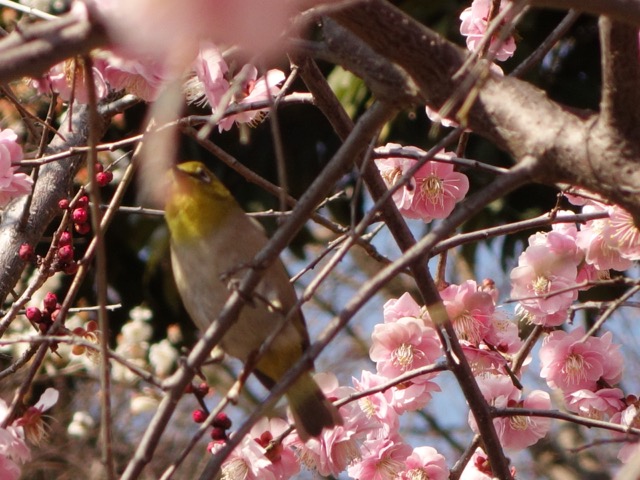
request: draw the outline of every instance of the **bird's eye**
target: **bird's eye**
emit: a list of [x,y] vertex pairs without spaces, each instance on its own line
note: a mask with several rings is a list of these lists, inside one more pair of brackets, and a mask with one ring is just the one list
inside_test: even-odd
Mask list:
[[208,172],[203,168],[197,168],[194,173],[194,176],[198,179],[204,183],[208,184],[211,183],[211,178]]

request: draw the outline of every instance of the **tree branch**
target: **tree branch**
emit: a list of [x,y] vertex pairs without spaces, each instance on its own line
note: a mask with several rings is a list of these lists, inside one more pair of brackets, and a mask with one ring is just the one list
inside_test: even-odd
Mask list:
[[602,83],[601,114],[600,121],[621,134],[622,139],[627,138],[639,139],[640,119],[640,114],[637,109],[628,106],[640,104],[640,67],[638,45],[638,28],[612,21],[606,17],[601,17],[599,23],[601,41]]
[[79,18],[70,14],[55,20],[39,22],[18,28],[8,36],[0,41],[0,85],[26,76],[37,77],[57,63],[80,54],[88,54],[91,50],[107,43],[106,32],[101,26]]

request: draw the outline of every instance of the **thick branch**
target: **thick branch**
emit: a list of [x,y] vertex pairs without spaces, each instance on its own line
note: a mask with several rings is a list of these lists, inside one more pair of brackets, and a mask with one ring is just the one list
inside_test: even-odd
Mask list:
[[88,21],[80,19],[73,15],[68,15],[56,20],[39,22],[34,24],[18,28],[0,42],[0,85],[26,76],[37,77],[54,65],[66,59],[80,54],[89,53],[92,49],[107,44],[106,34],[99,25],[93,25]]
[[640,90],[638,86],[640,82],[640,63],[638,59],[638,28],[611,21],[605,17],[601,17],[599,24],[601,41],[603,78],[602,79],[601,122],[621,133],[623,137],[636,139],[639,137],[640,115],[637,108],[630,108],[630,105],[640,105]]
[[530,6],[567,10],[573,9],[578,11],[595,15],[605,15],[618,21],[637,26],[640,25],[640,1],[636,0],[530,0]]
[[437,108],[454,98],[454,113],[469,94],[476,97],[472,108],[458,113],[462,121],[466,121],[473,131],[483,136],[508,152],[517,162],[529,156],[539,159],[546,167],[534,180],[548,184],[563,182],[583,187],[600,194],[627,209],[640,225],[640,172],[636,167],[637,157],[636,152],[628,148],[638,137],[627,137],[622,142],[618,134],[598,123],[596,116],[579,116],[571,110],[551,101],[543,91],[523,81],[490,73],[470,87],[464,83],[465,77],[457,75],[467,55],[463,50],[417,22],[384,0],[363,0],[349,5],[332,16],[369,44],[377,53],[398,64],[411,76],[429,105]]

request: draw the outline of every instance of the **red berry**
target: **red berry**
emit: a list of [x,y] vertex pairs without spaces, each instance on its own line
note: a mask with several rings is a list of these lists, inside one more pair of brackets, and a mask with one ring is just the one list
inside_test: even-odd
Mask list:
[[202,410],[194,410],[192,413],[192,417],[195,423],[202,423],[206,420],[207,416],[206,412]]
[[38,323],[41,319],[42,317],[42,313],[40,309],[36,307],[27,307],[25,313],[26,317],[32,322],[34,323]]
[[184,393],[189,394],[194,392],[194,385],[191,383],[189,383],[185,388],[185,389]]
[[27,261],[31,260],[34,256],[34,250],[32,246],[26,243],[24,243],[20,246],[19,251],[19,256],[22,260]]
[[84,207],[88,206],[89,200],[87,196],[85,195],[84,195],[79,198],[78,199],[76,203],[76,207],[84,208]]
[[227,438],[225,430],[217,427],[214,427],[211,431],[211,438],[214,440],[224,440]]
[[58,243],[60,247],[61,246],[70,245],[72,241],[72,236],[71,232],[67,231],[64,231],[60,236]]
[[74,261],[70,261],[72,262],[66,263],[63,267],[64,274],[73,275],[78,271],[79,267],[78,263]]
[[97,173],[103,172],[104,168],[102,164],[98,162],[97,161],[94,165],[94,171]]
[[64,198],[60,200],[59,199],[58,206],[61,210],[65,210],[69,208],[69,200],[65,198]]
[[76,232],[82,235],[89,233],[91,229],[90,225],[87,223],[77,224],[77,223],[73,225],[76,231]]
[[227,429],[231,428],[232,424],[231,420],[226,413],[222,412],[221,412],[216,415],[214,419],[213,424],[214,427],[218,427],[226,430]]
[[74,252],[73,247],[70,245],[62,245],[58,250],[57,255],[60,261],[64,263],[71,262],[69,261],[73,260]]
[[207,383],[205,382],[203,382],[199,384],[197,388],[197,392],[200,396],[204,396],[208,394],[209,392],[209,387]]
[[109,184],[113,179],[113,174],[110,172],[98,172],[96,175],[96,181],[100,187],[103,187]]
[[57,306],[58,302],[56,294],[52,293],[53,292],[48,292],[45,296],[45,297],[43,301],[44,308],[49,312],[51,312],[55,310]]
[[83,224],[87,222],[88,218],[88,212],[85,207],[81,207],[74,209],[72,213],[72,218],[75,224]]

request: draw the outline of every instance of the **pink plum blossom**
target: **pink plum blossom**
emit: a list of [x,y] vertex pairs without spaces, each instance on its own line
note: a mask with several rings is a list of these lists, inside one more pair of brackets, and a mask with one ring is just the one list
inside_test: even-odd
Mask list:
[[501,374],[505,374],[505,368],[507,364],[507,360],[498,352],[493,350],[489,350],[487,346],[483,344],[479,345],[475,345],[465,341],[461,341],[461,346],[467,360],[474,374],[477,375],[484,373]]
[[268,470],[271,465],[271,461],[267,458],[265,449],[254,439],[247,436],[241,441],[223,463],[221,468],[223,478],[235,479],[258,480],[275,480]]
[[583,389],[572,392],[565,396],[565,402],[567,409],[582,416],[599,420],[603,420],[622,410],[624,406],[623,398],[625,394],[618,388],[603,388],[594,392],[590,390]]
[[300,466],[295,453],[291,447],[294,440],[292,436],[287,436],[280,442],[273,441],[288,429],[289,425],[286,421],[277,418],[271,419],[263,418],[254,425],[248,434],[225,461],[222,466],[223,478],[233,479],[238,478],[253,480],[274,480],[290,478],[299,472]]
[[390,323],[404,317],[412,317],[417,319],[422,318],[424,314],[426,314],[425,310],[418,304],[408,292],[405,292],[402,296],[397,299],[389,299],[383,306],[384,323]]
[[46,433],[42,417],[43,413],[48,410],[57,403],[59,396],[59,392],[53,388],[47,388],[37,403],[33,406],[28,408],[21,418],[15,421],[15,425],[22,428],[26,439],[33,444],[38,445]]
[[[476,51],[488,28],[488,20],[491,4],[491,0],[474,0],[471,6],[463,11],[460,15],[461,23],[460,30],[461,34],[466,37],[467,48],[471,51]],[[489,50],[490,53],[494,54],[496,59],[502,61],[506,60],[514,54],[516,47],[515,40],[513,36],[508,37],[503,43],[500,43],[498,36],[494,35],[491,40]],[[501,10],[503,9],[507,1],[501,2]]]
[[[370,417],[361,408],[358,402],[351,402],[339,408],[344,423],[331,429],[324,429],[320,436],[309,439],[305,443],[296,438],[294,442],[301,464],[323,476],[337,476],[350,464],[360,456],[359,446],[361,441],[370,433],[379,429],[381,423],[374,417]],[[340,386],[335,375],[328,373],[317,373],[314,378],[328,399],[342,399],[357,392],[353,388]]]
[[[235,81],[242,81],[241,87],[236,97],[236,104],[241,105],[248,105],[257,102],[264,101],[276,96],[280,93],[280,86],[286,78],[284,72],[274,69],[268,71],[264,76],[257,78],[257,69],[251,65],[246,65],[238,76]],[[226,131],[232,128],[234,123],[250,123],[259,121],[270,108],[263,108],[255,110],[251,110],[231,115],[222,119],[218,124],[220,131]]]
[[[379,428],[387,436],[397,431],[399,423],[398,414],[392,405],[393,397],[391,388],[384,391],[370,394],[360,399],[358,403],[363,412],[370,418],[374,418],[378,422]],[[360,380],[352,379],[355,389],[360,392],[366,391],[375,388],[388,382],[388,378],[363,370],[361,374]]]
[[197,56],[193,64],[193,68],[196,76],[189,81],[186,86],[187,94],[187,98],[190,102],[199,103],[201,99],[210,106],[214,114],[220,111],[224,112],[232,99],[227,95],[230,85],[227,79],[228,67],[220,51],[214,44],[207,42],[203,42],[200,48]]
[[[446,218],[452,211],[456,204],[466,196],[469,188],[468,178],[463,174],[453,170],[453,165],[445,162],[427,161],[417,170],[409,182],[394,192],[393,199],[401,214],[408,218],[420,219],[427,223],[435,219]],[[386,185],[390,188],[396,185],[401,177],[416,164],[418,160],[391,156],[386,158],[381,158],[374,160]],[[401,148],[400,145],[391,143],[377,150],[379,154],[394,148]],[[410,151],[421,154],[427,153],[415,147],[402,147]],[[454,153],[444,152],[439,153],[453,157]]]
[[491,329],[492,317],[496,308],[491,295],[479,289],[477,283],[471,279],[460,285],[453,284],[439,292],[458,338],[468,341],[473,344],[479,344]]
[[[396,157],[388,157],[384,158],[376,158],[375,163],[379,170],[381,176],[387,187],[390,189],[398,184],[401,178],[410,168],[416,164],[416,160],[410,158]],[[401,213],[410,210],[415,189],[415,181],[413,177],[408,182],[394,192],[392,196],[394,202]],[[376,149],[378,153],[382,153],[386,150],[403,147],[401,145],[393,143],[387,143],[383,148]],[[427,153],[419,149],[410,146],[405,148],[411,151],[422,154]]]
[[611,206],[595,201],[590,201],[583,208],[583,213],[600,212],[605,212],[609,213],[609,218],[592,220],[583,225],[577,237],[577,244],[584,250],[586,257],[586,262],[600,270],[614,269],[620,271],[626,270],[632,265],[632,261],[640,260],[640,232],[635,225],[632,217],[627,211],[617,206]]
[[[545,410],[551,407],[550,397],[548,393],[540,390],[534,390],[521,401],[521,392],[513,384],[511,378],[505,375],[488,375],[478,376],[478,385],[483,395],[489,404],[497,408],[514,407],[528,409],[540,409]],[[526,416],[496,417],[493,422],[502,445],[508,450],[519,450],[534,444],[546,435],[552,422],[547,418]],[[477,425],[471,411],[469,417],[469,423],[473,431],[477,433]]]
[[[454,209],[456,203],[462,200],[467,194],[469,187],[469,180],[463,173],[455,172],[453,164],[433,161],[428,161],[414,174],[415,184],[415,191],[413,195],[410,211],[401,211],[408,218],[420,219],[427,223],[434,219],[440,219],[448,217]],[[442,154],[454,156],[454,153],[440,152]]]
[[403,442],[398,436],[391,438],[386,438],[367,440],[361,448],[361,457],[358,461],[353,463],[348,469],[349,476],[357,480],[396,480],[400,472],[404,470],[405,462],[412,451],[411,447]]
[[583,389],[595,391],[597,386],[597,382],[601,380],[610,385],[616,384],[621,378],[623,366],[623,361],[618,345],[613,345],[611,331],[600,337],[589,337],[584,341],[585,330],[581,326],[568,333],[560,330],[552,332],[544,341],[540,350],[541,370],[541,377],[546,379],[548,385],[552,388],[559,388],[566,394]]
[[460,476],[460,480],[493,480],[494,478],[492,470],[487,456],[485,452],[478,448],[474,453],[465,467]]
[[433,448],[428,446],[414,448],[410,456],[406,459],[404,471],[400,473],[399,480],[429,479],[430,480],[445,480],[449,478],[449,471],[444,456],[440,454]]
[[425,380],[425,378],[430,378],[425,375],[417,382],[410,381],[401,383],[391,389],[392,395],[392,399],[391,404],[399,415],[409,411],[416,411],[425,407],[430,401],[432,397],[431,392],[440,392],[441,390],[438,384],[434,382]]
[[147,102],[154,101],[157,97],[162,86],[166,79],[164,69],[162,65],[156,62],[152,61],[143,62],[139,60],[127,58],[111,53],[106,58],[106,65],[103,73],[103,77],[113,90],[124,90],[128,93],[136,96]]
[[496,311],[491,320],[489,331],[485,334],[483,339],[485,343],[494,347],[499,351],[505,353],[514,354],[520,349],[522,342],[519,336],[519,332],[517,324],[509,319],[504,312]]
[[[414,369],[432,364],[441,354],[440,344],[434,328],[424,326],[421,322],[412,317],[404,317],[393,323],[385,323],[376,325],[372,334],[372,345],[370,349],[370,357],[377,365],[377,373],[390,379]],[[412,380],[417,383],[421,377]]]
[[[42,419],[42,413],[50,408],[58,401],[58,391],[52,388],[47,388],[36,405],[28,408],[24,415],[5,428],[0,428],[0,479],[12,480],[20,478],[21,470],[19,465],[31,459],[31,452],[26,443],[26,439],[37,445],[44,435],[45,429]],[[0,422],[4,421],[8,415],[9,409],[5,401],[0,398]]]
[[[58,93],[61,99],[68,102],[74,100],[81,104],[88,104],[88,76],[85,71],[86,65],[80,59],[76,58],[55,65],[47,72],[43,78],[31,81],[40,94],[48,94],[52,92]],[[104,73],[107,63],[103,58],[92,58],[92,70],[95,93],[98,100],[105,98],[109,92],[109,87],[105,79]]]
[[[640,408],[637,401],[632,403],[625,409],[615,414],[611,419],[611,423],[616,423],[628,428],[640,428]],[[639,454],[640,454],[640,441],[636,441],[634,442],[625,442],[619,452],[617,457],[621,462],[626,463]],[[624,434],[618,434],[617,437],[622,438]]]
[[0,130],[0,208],[5,207],[13,198],[25,195],[31,192],[33,182],[30,176],[23,173],[16,173],[19,167],[11,165],[23,159],[23,152],[21,147],[17,142],[17,135],[13,130],[9,129]]
[[519,257],[518,266],[513,269],[510,275],[512,286],[511,296],[514,300],[518,300],[523,309],[530,313],[531,322],[546,326],[555,326],[564,322],[566,310],[577,297],[577,289],[571,287],[575,286],[578,271],[572,250],[566,253],[552,250],[559,244],[552,245],[535,241]]

